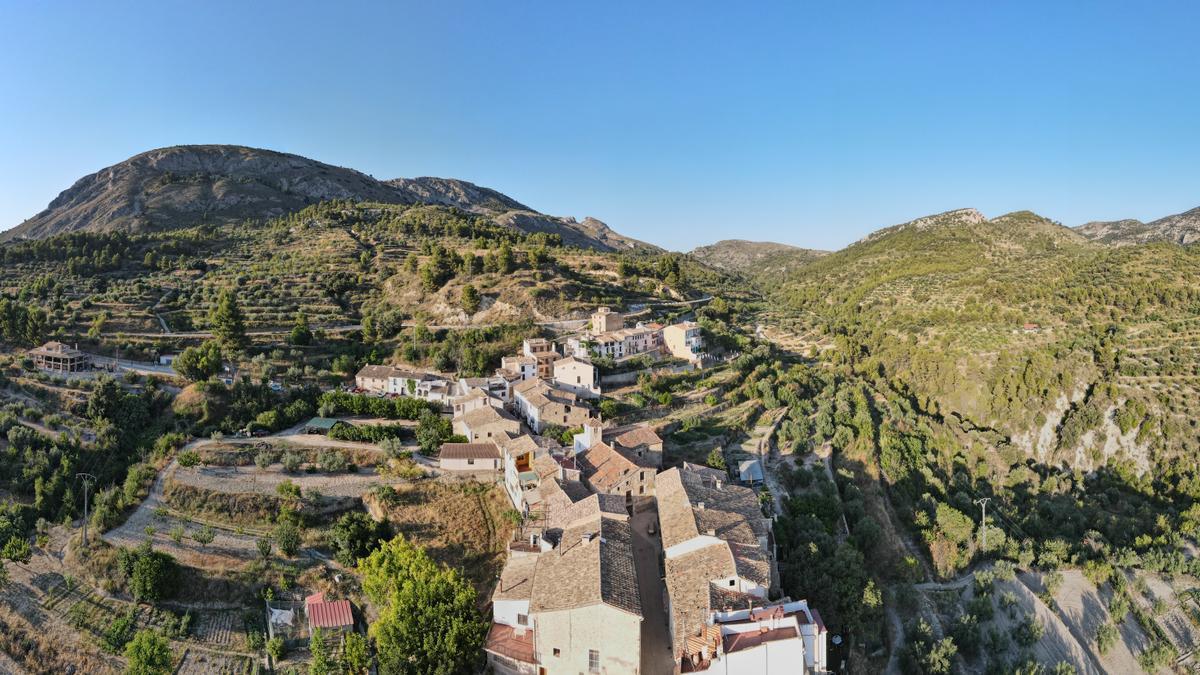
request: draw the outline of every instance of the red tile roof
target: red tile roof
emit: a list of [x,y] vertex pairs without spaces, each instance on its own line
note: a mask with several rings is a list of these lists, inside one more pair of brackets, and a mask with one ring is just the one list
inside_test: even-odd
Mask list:
[[319,600],[310,602],[306,601],[306,612],[309,625],[314,628],[337,628],[354,626],[353,614],[350,602],[346,600],[328,601]]

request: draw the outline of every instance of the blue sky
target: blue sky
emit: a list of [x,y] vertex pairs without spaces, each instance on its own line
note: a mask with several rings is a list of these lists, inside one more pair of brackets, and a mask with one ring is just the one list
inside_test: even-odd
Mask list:
[[0,2],[0,229],[32,216],[77,178],[150,148],[187,143],[235,143],[293,152],[383,177],[447,175],[491,186],[549,214],[598,217],[621,232],[681,251],[726,237],[772,240],[819,248],[838,248],[876,229],[934,212],[972,205],[989,215],[1027,208],[1072,226],[1093,219],[1154,218],[1200,206],[1200,2],[801,3],[487,2],[358,3],[252,2]]

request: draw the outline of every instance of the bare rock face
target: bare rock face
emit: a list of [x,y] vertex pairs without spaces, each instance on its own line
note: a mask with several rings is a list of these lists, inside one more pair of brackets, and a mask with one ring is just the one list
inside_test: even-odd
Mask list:
[[1134,219],[1129,219],[1114,221],[1096,221],[1087,223],[1076,228],[1079,233],[1091,240],[1106,244],[1118,246],[1156,242],[1170,242],[1186,245],[1200,241],[1200,207],[1182,213],[1169,216],[1147,223]]
[[346,199],[392,203],[411,203],[416,199],[359,172],[284,153],[236,146],[205,145],[168,147],[148,152],[86,176],[58,196],[44,211],[1,235],[2,239],[41,238],[64,232],[121,230],[136,231],[195,225],[204,222],[228,222],[275,217],[323,200]]
[[495,190],[478,186],[470,182],[454,179],[431,177],[419,177],[415,178],[399,178],[386,181],[387,184],[413,197],[420,202],[456,207],[466,211],[495,213],[515,210],[522,211],[533,211],[530,208]]
[[82,178],[51,202],[45,210],[16,227],[0,233],[0,242],[22,238],[37,239],[73,231],[149,231],[211,223],[217,224],[277,217],[322,201],[338,199],[395,204],[425,204],[447,206],[482,215],[523,231],[559,234],[566,244],[607,251],[655,248],[615,232],[599,221],[588,218],[582,222],[541,214],[502,193],[458,179],[429,177],[381,181],[352,169],[333,166],[296,155],[240,146],[218,145],[170,146],[146,152]]

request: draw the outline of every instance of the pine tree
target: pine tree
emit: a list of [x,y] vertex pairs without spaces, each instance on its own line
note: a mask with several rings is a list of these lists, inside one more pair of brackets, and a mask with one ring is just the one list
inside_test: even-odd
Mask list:
[[249,343],[245,331],[245,319],[235,293],[231,290],[224,290],[221,295],[216,306],[209,317],[214,337],[219,340],[224,347],[231,349],[242,349]]

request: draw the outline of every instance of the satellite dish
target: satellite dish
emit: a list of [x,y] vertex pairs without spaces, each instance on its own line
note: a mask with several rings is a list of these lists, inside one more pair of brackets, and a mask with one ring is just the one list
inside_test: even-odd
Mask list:
[[842,637],[839,635],[833,635],[831,639],[832,644],[836,646],[841,645],[843,641]]

